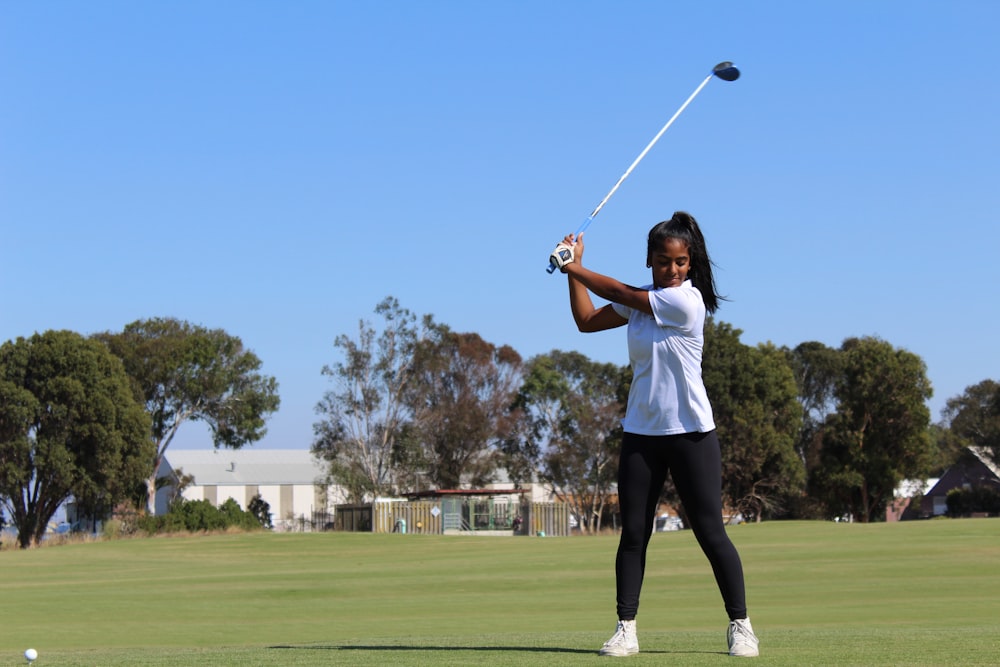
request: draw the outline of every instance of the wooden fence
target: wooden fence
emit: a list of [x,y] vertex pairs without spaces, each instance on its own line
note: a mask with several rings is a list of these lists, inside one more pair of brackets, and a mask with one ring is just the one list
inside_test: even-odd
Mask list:
[[566,503],[551,502],[547,503],[529,503],[528,519],[524,525],[524,533],[542,536],[566,536],[570,534],[570,516],[569,507]]
[[336,530],[354,532],[425,534],[498,534],[552,536],[565,536],[570,534],[569,509],[564,503],[518,502],[499,497],[490,499],[478,498],[447,498],[417,501],[380,500],[370,504],[336,506],[333,521],[323,520],[313,522],[314,530]]
[[373,527],[372,532],[383,533],[395,532],[400,533],[411,533],[442,534],[442,513],[438,503],[431,501],[379,501],[373,504]]

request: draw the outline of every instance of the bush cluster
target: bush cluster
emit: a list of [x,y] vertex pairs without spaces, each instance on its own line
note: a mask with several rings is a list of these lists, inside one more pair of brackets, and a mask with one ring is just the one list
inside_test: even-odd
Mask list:
[[948,510],[948,515],[952,517],[962,517],[969,516],[974,513],[984,513],[994,516],[1000,515],[1000,490],[984,486],[967,488],[955,488],[948,492],[946,501]]
[[264,526],[254,513],[242,510],[234,499],[228,498],[219,508],[207,500],[188,501],[184,499],[174,503],[166,514],[154,516],[146,516],[140,519],[140,528],[150,534],[181,532],[199,532],[222,531],[232,528],[243,530],[261,530]]

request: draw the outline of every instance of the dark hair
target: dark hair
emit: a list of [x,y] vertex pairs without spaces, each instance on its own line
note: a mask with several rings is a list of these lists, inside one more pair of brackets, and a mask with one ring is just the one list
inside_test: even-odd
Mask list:
[[689,252],[690,266],[687,277],[701,293],[708,313],[714,313],[718,307],[718,302],[725,299],[717,293],[712,270],[712,262],[709,256],[704,238],[695,218],[686,212],[677,211],[671,219],[658,223],[649,231],[647,243],[647,265],[651,265],[653,253],[660,249],[668,238],[676,239],[686,244]]

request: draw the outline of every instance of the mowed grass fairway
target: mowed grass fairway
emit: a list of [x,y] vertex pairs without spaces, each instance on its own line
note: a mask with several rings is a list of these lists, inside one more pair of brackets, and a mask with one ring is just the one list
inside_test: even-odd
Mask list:
[[[595,652],[614,629],[614,537],[528,538],[321,533],[225,535],[123,540],[1,552],[0,665],[23,665],[26,647],[40,651],[36,666],[321,665],[599,665],[618,660],[630,665],[729,665],[745,661],[725,655],[725,619],[716,585],[690,531],[653,535],[639,621],[640,655],[620,659],[599,657]],[[762,642],[756,665],[998,665],[1000,656],[1000,519],[977,519],[866,525],[825,522],[772,522],[729,529],[745,562],[751,617]]]

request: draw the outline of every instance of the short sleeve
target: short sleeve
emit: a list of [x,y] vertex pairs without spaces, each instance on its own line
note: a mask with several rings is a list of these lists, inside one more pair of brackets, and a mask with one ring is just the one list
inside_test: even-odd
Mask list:
[[660,288],[649,292],[649,300],[653,315],[658,325],[662,327],[673,327],[683,330],[689,330],[697,325],[701,315],[705,311],[700,291],[686,281],[682,286],[671,288]]
[[615,303],[611,303],[613,310],[619,315],[625,319],[629,319],[633,311],[633,309],[627,306],[621,304]]

